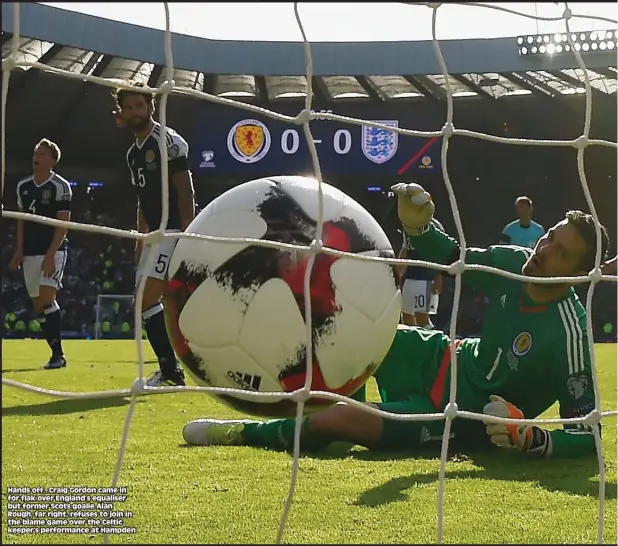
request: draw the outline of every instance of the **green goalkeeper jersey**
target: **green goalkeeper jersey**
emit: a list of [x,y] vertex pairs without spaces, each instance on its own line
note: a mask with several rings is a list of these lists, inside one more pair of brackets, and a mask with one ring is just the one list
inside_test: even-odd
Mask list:
[[[485,293],[489,300],[480,338],[463,339],[458,349],[458,389],[457,402],[460,408],[481,413],[491,394],[497,394],[518,407],[527,418],[535,418],[558,401],[562,418],[586,416],[595,406],[585,310],[572,287],[562,298],[539,306],[528,297],[523,282],[492,273],[469,270],[463,273],[463,282]],[[523,265],[531,253],[530,249],[513,246],[493,246],[486,249],[468,248],[465,258],[465,263],[484,265],[520,274]],[[420,236],[409,237],[421,260],[445,264],[458,261],[460,249],[457,242],[432,226]],[[595,445],[591,427],[583,425],[565,425],[563,429],[551,431],[554,455],[561,457],[577,456],[595,451]]]

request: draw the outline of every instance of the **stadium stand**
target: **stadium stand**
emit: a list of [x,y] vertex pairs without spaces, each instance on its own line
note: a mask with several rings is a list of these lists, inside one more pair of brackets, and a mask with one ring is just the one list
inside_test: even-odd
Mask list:
[[[28,172],[32,147],[43,135],[59,143],[64,153],[60,173],[74,182],[74,220],[122,228],[134,228],[135,202],[124,159],[130,136],[114,127],[110,89],[36,70],[16,70],[11,77],[7,115],[7,176],[3,206],[14,210],[15,183]],[[550,62],[542,56],[521,56],[499,68],[486,58],[487,45],[467,39],[456,46],[478,50],[475,70],[458,71],[452,62],[449,82],[456,102],[455,126],[512,137],[570,139],[580,134],[584,108],[583,73],[569,56]],[[469,245],[492,245],[503,225],[512,219],[511,201],[518,195],[529,194],[535,202],[535,218],[549,226],[569,208],[587,208],[570,150],[507,146],[456,137],[451,142],[448,160]],[[139,44],[162,39],[161,31],[113,23],[38,4],[24,5],[24,16],[40,38],[29,37],[22,28],[20,56],[73,72],[110,78],[139,80],[156,87],[165,79],[161,57]],[[445,77],[435,72],[382,76],[374,75],[388,44],[374,44],[377,49],[365,59],[367,75],[340,74],[342,59],[316,48],[316,59],[326,56],[334,76],[314,75],[315,102],[325,109],[350,110],[365,119],[377,119],[386,112],[412,121],[406,125],[431,130],[445,114]],[[65,287],[59,297],[66,312],[64,322],[69,336],[92,337],[98,294],[132,294],[133,281],[133,244],[123,240],[72,232]],[[211,56],[176,56],[176,84],[267,107],[297,112],[307,84],[302,75],[263,75],[289,72],[285,57],[253,56],[253,74],[246,73],[245,55],[230,55],[225,73],[216,73],[203,64],[216,63]],[[397,251],[400,240],[393,199],[385,191],[393,182],[414,177],[429,189],[441,210],[450,209],[440,171],[412,169],[404,173],[371,174],[338,172],[326,173],[326,178],[365,206],[382,224]],[[590,51],[585,55],[594,101],[591,137],[615,140],[616,80],[615,54]],[[2,231],[3,320],[5,336],[38,335],[27,328],[34,318],[19,276],[5,269],[12,253],[13,223],[5,220]],[[592,147],[586,151],[586,172],[600,218],[612,234],[616,232],[616,164],[612,149]],[[82,38],[72,37],[64,44],[52,41],[46,29],[49,23],[110,26],[116,39],[107,51],[92,51],[76,43]],[[168,123],[189,139],[192,156],[199,156],[201,135],[195,119],[203,105],[189,97],[174,95],[168,99]],[[196,200],[201,207],[232,186],[254,177],[219,168],[209,172],[194,168]],[[595,293],[595,329],[599,339],[615,339],[616,286],[603,282]],[[463,336],[477,332],[484,301],[473,293],[465,293],[462,302],[460,329]],[[491,217],[481,218],[474,214],[475,193],[482,192],[494,205]],[[448,279],[436,325],[444,327],[449,316],[452,287]],[[122,336],[122,323],[134,321],[124,308],[112,321],[110,335]],[[3,58],[10,52],[10,16],[2,25]],[[492,40],[494,49],[507,53],[514,38]],[[210,47],[229,47],[228,53],[244,47],[244,42],[211,42]],[[391,63],[411,68],[410,57],[402,54]],[[37,100],[42,90],[55,107],[49,117],[47,101]],[[449,233],[455,234],[453,219],[440,217]],[[183,38],[200,50],[204,42],[187,36]]]

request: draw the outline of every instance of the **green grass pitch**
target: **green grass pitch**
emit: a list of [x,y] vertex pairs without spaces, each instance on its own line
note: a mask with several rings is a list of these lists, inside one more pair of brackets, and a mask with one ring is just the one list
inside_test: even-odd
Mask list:
[[[181,393],[141,397],[137,404],[120,481],[128,490],[128,499],[116,508],[135,514],[126,524],[137,529],[135,535],[111,536],[111,543],[273,543],[290,481],[291,458],[288,454],[245,447],[221,448],[184,448],[180,430],[187,421],[199,417],[235,418],[239,416],[205,393]],[[447,466],[445,517],[445,542],[454,543],[590,543],[596,542],[598,478],[596,457],[567,461],[530,461],[505,450],[471,455],[452,453]],[[339,444],[323,456],[301,457],[298,486],[284,541],[291,543],[435,543],[438,454],[379,454]],[[7,487],[110,486],[128,406],[127,399],[65,401],[2,386],[2,543],[102,543],[103,535],[7,535]],[[43,387],[76,392],[129,387],[137,374],[135,345],[130,341],[70,341],[64,346],[70,362],[66,369],[47,371],[40,369],[48,354],[44,341],[3,341],[3,377]],[[616,418],[605,419],[603,439],[607,476],[605,543],[616,543]],[[596,351],[604,410],[617,409],[616,345],[598,345]],[[156,364],[148,363],[145,372],[152,372]]]

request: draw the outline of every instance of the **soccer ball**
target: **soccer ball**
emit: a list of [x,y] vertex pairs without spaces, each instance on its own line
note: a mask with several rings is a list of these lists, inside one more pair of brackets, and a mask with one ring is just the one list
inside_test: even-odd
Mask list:
[[[305,384],[307,330],[305,321],[304,278],[310,253],[296,250],[268,248],[252,244],[180,239],[171,259],[165,297],[166,321],[172,344],[179,358],[198,384],[262,392],[291,392]],[[312,389],[350,395],[357,391],[375,371],[388,351],[395,334],[401,311],[401,296],[393,267],[383,263],[365,262],[320,253],[316,255],[310,287],[313,364]],[[308,245],[315,238],[318,212],[318,183],[314,179],[297,176],[278,176],[250,181],[227,191],[204,208],[188,227],[186,232],[228,237],[242,237]],[[323,183],[324,246],[367,256],[393,257],[394,253],[387,237],[377,222],[361,205],[334,187]],[[292,415],[296,406],[292,400],[279,397],[257,397],[226,393],[219,398],[242,412],[262,416]],[[329,401],[312,397],[306,404],[307,411],[328,405]]]

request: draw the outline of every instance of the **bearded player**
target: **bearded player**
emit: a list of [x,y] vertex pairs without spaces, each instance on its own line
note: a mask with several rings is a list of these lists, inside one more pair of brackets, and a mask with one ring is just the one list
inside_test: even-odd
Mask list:
[[[139,232],[146,233],[159,229],[162,216],[162,185],[161,156],[158,142],[162,128],[153,118],[155,108],[153,95],[144,91],[142,83],[135,83],[132,89],[121,89],[116,91],[116,119],[119,126],[129,128],[135,136],[135,141],[127,151],[127,162],[138,198],[137,221]],[[148,386],[185,385],[184,374],[178,365],[166,328],[163,310],[162,297],[170,259],[178,240],[165,238],[159,245],[145,248],[143,241],[138,241],[136,248],[136,288],[143,276],[147,276],[142,303],[142,320],[150,343],[159,363],[159,369],[147,381]],[[167,147],[169,182],[169,218],[167,226],[167,232],[183,232],[195,217],[194,191],[188,160],[188,143],[177,133],[168,126],[165,130],[165,143]],[[150,252],[155,252],[155,260],[150,270],[145,270]]]
[[[62,318],[60,308],[56,299],[57,290],[62,287],[62,281],[67,258],[67,229],[63,227],[55,227],[33,222],[17,220],[17,231],[16,250],[9,267],[16,271],[22,268],[27,291],[33,303],[34,310],[39,318],[45,338],[51,350],[51,356],[44,369],[57,369],[65,367],[67,362],[63,351],[61,329]],[[33,174],[19,182],[17,186],[17,203],[20,211],[65,221],[70,221],[72,193],[70,183],[53,170],[61,159],[61,151],[57,144],[47,139],[42,139],[35,147],[32,162]]]
[[[462,275],[465,282],[485,292],[489,302],[480,338],[468,338],[457,342],[458,369],[457,402],[459,409],[500,417],[535,418],[559,401],[561,418],[584,417],[595,407],[586,324],[586,312],[570,284],[539,284],[524,282],[485,272],[467,271]],[[399,325],[390,350],[375,374],[382,402],[376,407],[392,413],[430,413],[443,411],[449,399],[450,371],[450,340],[444,333]],[[467,249],[465,263],[486,265],[527,276],[564,277],[585,275],[593,268],[596,249],[595,225],[592,217],[579,211],[571,211],[540,239],[533,250],[511,246],[493,246],[486,249]],[[311,450],[320,449],[337,439],[379,450],[413,449],[425,444],[440,447],[445,421],[395,421],[371,414],[345,403],[340,403],[304,418],[301,435],[301,448]],[[592,426],[580,424],[549,431],[534,425],[509,426],[455,418],[452,429],[454,443],[469,449],[489,445],[488,440],[499,446],[515,448],[531,457],[572,457],[595,453]],[[412,245],[424,260],[449,264],[459,260],[459,244],[431,224],[434,208],[430,195],[418,184],[398,184],[392,188],[398,194],[398,214]],[[189,423],[183,430],[185,442],[195,445],[245,445],[275,448],[291,448],[296,419],[278,419],[267,421],[222,421],[203,419]],[[603,227],[602,250],[604,256],[608,245],[607,233]],[[353,397],[364,401],[364,392],[359,392]]]

